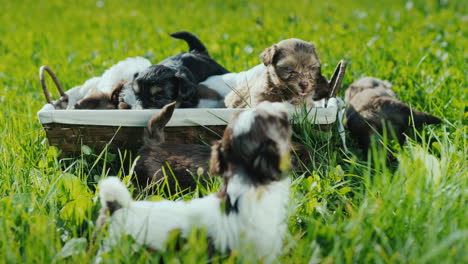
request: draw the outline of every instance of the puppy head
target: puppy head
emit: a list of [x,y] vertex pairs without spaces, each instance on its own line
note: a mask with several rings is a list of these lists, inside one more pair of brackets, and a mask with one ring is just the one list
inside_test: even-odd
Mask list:
[[138,99],[141,100],[143,108],[160,108],[176,100],[181,107],[186,107],[195,106],[198,102],[198,98],[196,95],[196,85],[189,80],[185,75],[171,68],[161,65],[153,65],[141,73],[136,75],[133,81],[128,84],[133,90]]
[[283,179],[283,173],[287,168],[290,162],[290,155],[289,157],[291,134],[291,127],[288,120],[288,115],[286,107],[281,103],[262,102],[256,108],[245,110],[236,114],[229,123],[220,142],[216,143],[212,148],[210,167],[211,172],[224,175],[234,173],[238,173],[246,178],[246,180],[256,185],[268,183]]
[[371,77],[364,77],[351,84],[348,88],[345,93],[345,101],[348,102],[353,99],[355,95],[365,90],[372,89],[376,91],[380,91],[381,95],[388,96],[396,98],[396,94],[393,92],[391,83],[385,80],[381,80],[377,78]]
[[282,84],[284,91],[282,91],[287,100],[298,97],[306,97],[311,96],[314,100],[318,100],[328,96],[330,91],[327,79],[321,75],[321,63],[316,53],[315,44],[298,39],[286,39],[266,49],[261,55],[265,66],[269,67],[273,67],[274,71],[278,79]]

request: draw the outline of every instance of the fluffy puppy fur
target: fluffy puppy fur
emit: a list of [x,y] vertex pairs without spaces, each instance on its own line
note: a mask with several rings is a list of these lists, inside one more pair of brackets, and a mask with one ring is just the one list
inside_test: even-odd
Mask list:
[[[210,168],[213,173],[222,175],[224,182],[218,193],[189,201],[133,201],[126,187],[116,177],[108,177],[99,183],[99,195],[103,207],[99,221],[110,220],[108,235],[99,253],[107,251],[125,234],[132,236],[136,242],[152,249],[164,250],[170,231],[179,230],[182,237],[186,237],[194,229],[205,229],[209,240],[216,250],[225,253],[235,250],[242,252],[242,256],[251,256],[265,262],[273,262],[280,253],[284,237],[287,231],[286,219],[289,194],[290,180],[285,173],[289,163],[291,129],[288,119],[287,112],[281,104],[264,102],[255,109],[246,110],[236,115],[226,128],[223,139],[212,147]],[[109,211],[110,217],[106,216]]]
[[101,77],[94,77],[92,78],[87,80],[83,85],[72,88],[65,92],[68,96],[68,99],[66,109],[74,109],[77,102],[85,97],[91,91],[96,91],[97,89],[98,84],[100,81]]
[[330,86],[327,80],[321,73],[321,63],[316,53],[314,44],[298,39],[286,39],[266,49],[261,55],[265,67],[255,68],[256,76],[250,80],[241,80],[239,85],[227,95],[224,102],[226,106],[231,108],[252,106],[252,107],[263,101],[279,102],[284,101],[289,101],[294,103],[302,101],[313,105],[312,100],[318,100],[327,97],[330,93]]
[[225,98],[230,92],[243,86],[247,86],[255,80],[260,78],[266,69],[264,65],[260,64],[246,71],[241,72],[237,73],[228,73],[221,75],[217,75],[209,77],[208,79],[200,83],[197,87],[200,97],[200,101],[196,108],[222,108],[226,107],[224,102]]
[[[198,83],[213,75],[226,74],[227,70],[210,57],[206,48],[202,42],[194,35],[188,32],[181,31],[171,34],[172,37],[185,40],[189,46],[189,51],[178,54],[168,58],[155,65],[148,68],[141,73],[136,75],[133,81],[125,85],[124,89],[126,93],[134,92],[136,98],[140,101],[143,108],[160,108],[169,103],[176,101],[178,107],[185,108],[195,107],[199,102],[198,91],[196,87]],[[122,104],[132,105],[122,98]],[[131,106],[129,108],[136,108]]]
[[392,139],[397,139],[400,144],[403,144],[405,140],[404,132],[414,125],[417,129],[422,127],[423,124],[437,124],[442,123],[440,119],[427,113],[422,112],[411,109],[411,107],[397,99],[397,95],[393,92],[391,83],[372,77],[365,77],[355,82],[349,86],[345,93],[345,100],[347,104],[345,126],[351,133],[351,135],[362,149],[367,150],[370,146],[372,136],[377,133],[381,135],[386,134]]
[[133,80],[135,74],[149,67],[151,64],[147,59],[140,57],[131,57],[133,58],[128,58],[119,62],[104,72],[104,74],[100,77],[95,77],[85,82],[85,83],[79,91],[80,99],[74,105],[74,109],[115,109],[118,107],[119,97],[123,84],[129,81]]
[[198,183],[203,184],[203,178],[198,180],[194,178],[197,173],[202,172],[203,177],[207,177],[208,167],[208,163],[210,155],[210,146],[191,144],[181,144],[165,142],[164,135],[164,128],[170,119],[176,106],[175,102],[163,107],[160,113],[156,115],[149,121],[146,130],[145,128],[144,144],[140,149],[138,153],[139,159],[135,167],[138,183],[142,188],[152,183],[156,184],[164,180],[163,168],[168,176],[170,173],[169,166],[176,178],[171,177],[172,175],[168,177],[169,186],[172,194],[176,191],[176,181],[182,191],[188,188],[195,187]]

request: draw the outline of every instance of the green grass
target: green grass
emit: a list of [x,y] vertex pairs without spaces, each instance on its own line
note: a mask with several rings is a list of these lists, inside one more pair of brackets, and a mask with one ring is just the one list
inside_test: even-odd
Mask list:
[[[349,62],[343,88],[359,77],[368,75],[390,80],[401,99],[417,109],[426,111],[443,118],[443,125],[423,129],[419,141],[410,140],[395,153],[399,163],[398,167],[385,165],[386,152],[376,151],[366,159],[342,153],[336,133],[315,131],[301,125],[295,135],[310,146],[313,159],[306,174],[296,175],[291,195],[293,203],[288,221],[290,233],[284,244],[283,263],[468,263],[468,184],[466,103],[468,67],[468,9],[465,1],[345,1],[326,3],[322,1],[213,1],[103,1],[104,7],[98,8],[95,1],[6,1],[0,5],[0,167],[0,262],[7,263],[83,263],[91,260],[96,251],[98,242],[91,239],[99,206],[95,189],[96,180],[110,173],[125,177],[129,171],[109,169],[109,161],[118,158],[117,153],[99,158],[89,154],[75,160],[58,160],[56,149],[50,147],[35,114],[45,102],[38,82],[38,68],[45,63],[53,68],[66,88],[70,88],[103,71],[117,61],[130,56],[143,55],[155,63],[186,49],[186,43],[168,37],[168,33],[181,30],[193,31],[204,41],[213,57],[232,71],[245,70],[259,63],[258,55],[265,48],[282,39],[295,37],[316,42],[324,74],[329,77],[340,58]],[[131,243],[128,239],[112,253],[119,263],[150,262],[162,258],[169,263],[192,263],[206,261],[206,244],[199,241],[203,234],[195,233],[179,254],[171,250],[159,255],[141,251],[131,254]],[[170,199],[189,199],[215,190],[219,182],[215,182],[206,189],[199,189],[187,195],[173,194]],[[242,251],[222,259],[228,263],[243,262]],[[159,199],[163,194],[138,197]]]

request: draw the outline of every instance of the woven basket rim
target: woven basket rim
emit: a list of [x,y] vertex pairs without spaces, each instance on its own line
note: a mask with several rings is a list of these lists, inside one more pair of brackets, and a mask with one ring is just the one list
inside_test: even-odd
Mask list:
[[[41,124],[57,123],[61,124],[82,125],[111,126],[136,127],[146,127],[149,119],[162,110],[159,109],[131,110],[56,110],[51,104],[46,104],[37,114]],[[240,108],[181,108],[175,110],[173,115],[166,127],[200,126],[226,125],[234,113],[244,109]],[[310,121],[315,124],[330,124],[335,123],[338,111],[341,107],[339,102],[342,99],[330,98],[326,107],[315,107],[307,109],[308,116]],[[303,111],[302,106],[289,112],[296,113]]]

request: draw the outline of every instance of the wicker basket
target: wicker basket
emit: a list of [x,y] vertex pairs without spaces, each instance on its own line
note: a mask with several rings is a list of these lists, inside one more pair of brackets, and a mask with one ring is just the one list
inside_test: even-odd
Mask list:
[[[108,144],[111,151],[121,148],[129,150],[133,153],[141,147],[143,142],[143,130],[149,119],[161,110],[55,110],[52,105],[46,104],[38,113],[39,119],[45,130],[50,145],[58,147],[62,152],[62,156],[74,156],[80,153],[82,144],[86,145],[99,152]],[[171,120],[165,128],[166,141],[181,143],[209,143],[220,138],[231,115],[240,109],[176,109]],[[309,112],[310,120],[325,127],[331,124],[335,123],[338,110],[336,99],[331,98],[326,108],[312,108]]]
[[[83,144],[93,148],[97,154],[107,146],[110,151],[114,151],[118,148],[128,150],[134,153],[143,145],[143,132],[149,119],[161,111],[157,109],[145,110],[61,110],[59,105],[67,100],[67,95],[63,90],[54,74],[46,65],[40,68],[40,79],[44,93],[48,102],[38,113],[39,120],[45,130],[50,145],[55,146],[61,150],[61,157],[67,157],[79,155]],[[223,109],[176,109],[165,129],[166,141],[181,143],[211,143],[222,135],[225,127],[232,115],[241,109]],[[323,101],[323,107],[316,107],[309,109],[308,116],[310,121],[325,128],[336,121],[340,106],[339,102],[335,97],[341,84],[345,69],[345,61],[340,61],[331,80],[335,84],[329,98]],[[55,102],[51,100],[50,95],[45,84],[44,77],[45,70],[51,75],[62,97]]]

